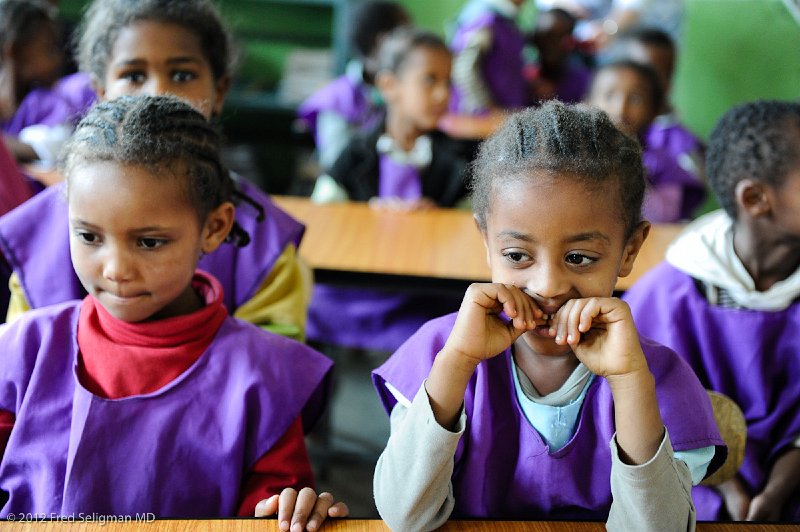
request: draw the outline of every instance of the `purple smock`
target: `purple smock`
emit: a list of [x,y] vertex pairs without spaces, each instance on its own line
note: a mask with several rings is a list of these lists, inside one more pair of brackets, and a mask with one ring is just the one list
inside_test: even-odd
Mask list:
[[[615,432],[613,396],[606,379],[596,378],[589,386],[576,425],[575,433],[562,449],[552,451],[526,418],[518,402],[514,385],[512,353],[507,351],[481,363],[469,383],[465,396],[466,429],[457,447],[452,481],[455,500],[454,517],[499,518],[528,520],[553,519],[607,519],[612,501],[610,479],[612,458],[609,444]],[[656,392],[661,413],[674,449],[682,451],[717,445],[717,452],[708,470],[709,474],[718,468],[727,453],[717,429],[708,396],[686,363],[667,348],[641,337],[642,347],[656,382]],[[384,406],[389,413],[397,401],[385,385],[390,384],[409,400],[413,398],[428,375],[436,355],[443,347],[455,323],[456,313],[429,322],[373,373],[373,381]]]
[[[798,301],[783,311],[763,311],[725,308],[709,304],[698,288],[694,279],[664,261],[644,276],[622,296],[630,305],[638,330],[670,347],[686,360],[696,373],[704,387],[723,393],[735,401],[742,409],[748,429],[744,461],[738,473],[751,496],[758,494],[764,487],[773,463],[785,451],[792,448],[794,439],[800,435],[800,314]],[[716,520],[725,516],[724,503],[716,490],[701,486],[693,488],[693,496],[700,520]],[[796,493],[785,505],[783,518],[800,522],[800,497]]]
[[301,413],[309,400],[320,392],[332,364],[326,357],[301,344],[267,332],[238,319],[227,317],[204,354],[179,377],[155,392],[112,400],[93,395],[77,381],[77,327],[81,303],[75,301],[32,311],[0,329],[0,343],[4,348],[4,361],[0,368],[0,409],[12,412],[16,418],[0,467],[0,490],[7,492],[10,499],[0,511],[0,520],[12,512],[70,516],[82,514],[123,515],[151,512],[157,517],[219,517],[236,515],[244,475],[280,439]]
[[65,124],[76,124],[97,99],[88,74],[78,72],[64,77],[51,87],[34,89],[25,96],[16,112],[7,122],[2,125],[3,132],[13,135],[18,135],[22,129],[28,126],[39,124],[51,126]]

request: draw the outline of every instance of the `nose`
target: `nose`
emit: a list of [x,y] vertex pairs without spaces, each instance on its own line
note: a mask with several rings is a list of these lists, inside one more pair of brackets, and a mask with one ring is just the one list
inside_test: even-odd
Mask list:
[[542,307],[548,310],[554,310],[561,306],[568,297],[569,292],[571,288],[571,284],[567,275],[563,268],[556,264],[543,263],[539,263],[537,267],[531,271],[531,275],[526,284],[526,293],[533,298]]
[[436,90],[434,95],[437,103],[448,103],[450,96],[450,87],[449,82],[443,83],[437,86],[437,90]]
[[114,283],[123,283],[132,279],[134,272],[134,263],[128,252],[119,246],[107,245],[102,264],[102,274],[105,279]]
[[166,81],[159,76],[151,76],[147,78],[147,83],[143,87],[143,93],[149,96],[157,96],[166,94],[168,91],[168,86]]

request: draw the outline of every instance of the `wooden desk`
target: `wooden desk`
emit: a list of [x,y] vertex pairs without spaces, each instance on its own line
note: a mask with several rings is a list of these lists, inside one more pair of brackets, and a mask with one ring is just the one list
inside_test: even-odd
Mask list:
[[[430,286],[437,284],[452,284],[463,288],[470,282],[490,280],[483,241],[470,212],[452,209],[443,209],[404,213],[376,211],[364,203],[312,204],[307,198],[275,196],[274,200],[282,208],[306,225],[306,231],[299,252],[315,271],[318,279],[328,282],[337,277],[355,280],[354,274],[368,279],[371,275],[406,280],[428,281]],[[681,224],[654,225],[637,259],[632,274],[618,281],[617,290],[625,290],[645,272],[662,260],[666,247],[681,229]]]
[[[161,520],[148,523],[144,522],[118,523],[80,522],[68,523],[55,521],[34,523],[0,523],[0,532],[127,532],[133,530],[154,532],[280,532],[275,519],[220,519],[218,520]],[[497,532],[605,532],[604,523],[592,522],[561,522],[477,521],[451,521],[439,530],[446,532]],[[800,529],[798,525],[781,524],[719,523],[698,523],[697,532],[787,532]],[[379,520],[342,519],[326,521],[321,532],[389,532],[389,528]]]

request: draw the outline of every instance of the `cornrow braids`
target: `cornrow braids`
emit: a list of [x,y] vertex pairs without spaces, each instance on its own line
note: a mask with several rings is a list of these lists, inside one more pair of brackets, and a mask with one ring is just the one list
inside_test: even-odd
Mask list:
[[418,48],[424,48],[443,51],[450,55],[450,51],[445,42],[437,35],[431,32],[417,28],[401,26],[389,33],[381,44],[378,54],[378,72],[384,72],[399,73],[411,53]]
[[[42,24],[50,24],[55,32],[58,28],[54,7],[43,0],[0,0],[0,50],[5,50],[9,48],[16,52],[27,43],[29,39]],[[3,61],[2,54],[0,54],[0,65]]]
[[103,84],[115,41],[123,29],[141,21],[153,21],[175,24],[184,27],[199,38],[203,52],[210,64],[215,80],[219,80],[232,72],[239,58],[239,52],[215,4],[210,0],[93,0],[84,14],[76,44],[78,62],[81,70],[92,74],[96,83]]
[[645,179],[639,143],[618,130],[603,111],[583,104],[567,105],[557,101],[549,101],[540,107],[527,109],[510,116],[502,126],[481,145],[478,155],[470,167],[473,210],[479,226],[485,230],[494,195],[502,193],[503,185],[508,182],[531,179],[532,173],[541,173],[578,181],[589,187],[601,187],[609,184],[617,191],[620,216],[626,230],[626,236],[630,236],[641,219],[641,210],[645,187]]
[[712,130],[709,140],[706,157],[706,171],[710,184],[719,203],[730,217],[736,221],[738,214],[735,189],[738,182],[746,178],[757,180],[776,188],[783,184],[788,173],[800,163],[800,150],[797,145],[800,138],[800,103],[774,100],[759,100],[734,106],[722,116]]
[[[68,184],[82,166],[98,162],[108,162],[141,167],[166,179],[186,177],[186,191],[202,222],[210,212],[221,204],[228,201],[235,203],[234,199],[238,194],[227,170],[220,160],[220,134],[198,111],[174,96],[125,96],[111,101],[95,104],[81,121],[61,156],[60,165]],[[235,222],[227,240],[241,247],[249,244],[250,236]]]

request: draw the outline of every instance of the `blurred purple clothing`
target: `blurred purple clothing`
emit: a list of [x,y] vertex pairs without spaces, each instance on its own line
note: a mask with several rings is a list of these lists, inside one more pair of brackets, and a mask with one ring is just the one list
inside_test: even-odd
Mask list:
[[13,155],[8,151],[0,136],[0,215],[4,214],[21,204],[33,195],[33,190],[26,179],[19,170]]
[[[528,102],[527,87],[523,73],[523,52],[525,41],[514,20],[499,13],[489,5],[479,0],[474,0],[465,6],[459,17],[456,30],[449,46],[455,55],[463,51],[469,44],[474,32],[489,30],[492,40],[488,52],[482,57],[480,66],[483,80],[495,106],[506,109],[513,109],[525,106]],[[451,97],[450,108],[455,112],[466,112],[461,104],[463,89],[454,85]]]
[[664,150],[652,149],[646,146],[642,155],[647,177],[647,187],[644,200],[643,211],[644,218],[652,222],[663,223],[673,223],[691,219],[695,210],[704,202],[707,193],[704,184],[694,175],[682,168],[674,157]]
[[[723,393],[735,401],[743,411],[748,428],[744,462],[738,473],[750,497],[763,490],[774,461],[785,451],[791,449],[800,432],[800,301],[781,311],[762,311],[726,308],[709,304],[698,289],[695,279],[664,261],[644,276],[622,296],[630,306],[639,332],[672,348],[690,364],[704,387]],[[716,489],[699,486],[693,489],[693,497],[698,513],[698,520],[715,520],[725,517],[724,503]],[[800,496],[796,492],[786,504],[782,518],[800,522]]]
[[63,77],[53,87],[35,89],[26,95],[13,117],[2,125],[3,132],[13,135],[18,135],[22,129],[28,126],[39,124],[46,125],[76,124],[96,100],[96,95],[88,75],[80,72]]

